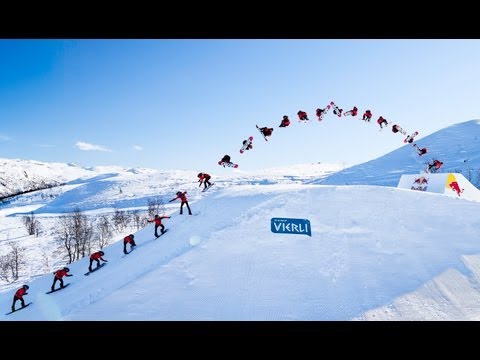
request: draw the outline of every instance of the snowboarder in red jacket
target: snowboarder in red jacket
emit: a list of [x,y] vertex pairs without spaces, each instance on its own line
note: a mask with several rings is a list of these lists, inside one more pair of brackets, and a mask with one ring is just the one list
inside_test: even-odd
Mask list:
[[53,273],[55,275],[53,283],[51,287],[51,290],[54,291],[55,284],[58,280],[60,283],[60,288],[64,288],[63,277],[65,276],[69,277],[74,275],[69,274],[67,273],[71,270],[67,267],[63,267],[65,268],[58,270]]
[[290,121],[288,117],[289,116],[284,115],[280,125],[279,127],[286,127],[290,125]]
[[25,302],[23,298],[24,295],[28,295],[27,291],[29,288],[29,286],[27,285],[23,285],[22,288],[18,289],[15,293],[13,298],[12,311],[13,313],[15,310],[15,304],[19,299],[21,302],[22,308],[25,307]]
[[353,117],[357,115],[358,110],[356,106],[354,106],[353,109],[350,110],[344,113],[344,116],[351,115]]
[[126,247],[129,242],[130,244],[130,250],[131,252],[136,245],[136,244],[134,240],[134,236],[135,235],[131,234],[125,237],[124,236],[123,242],[124,246],[123,250],[124,254],[127,254]]
[[307,121],[309,120],[306,112],[301,110],[297,112],[297,114],[300,120]]
[[421,156],[427,153],[427,148],[420,148],[416,145],[418,144],[413,144],[413,147],[416,148],[418,155]]
[[103,262],[108,262],[107,260],[103,259],[104,253],[103,251],[99,251],[90,255],[90,262],[88,270],[91,272],[93,271],[92,268],[93,261],[97,261],[97,268],[100,267],[100,260],[105,261]]
[[259,129],[265,137],[269,137],[271,136],[274,129],[273,128],[263,127]]
[[177,196],[169,201],[170,202],[172,202],[176,200],[177,199],[181,199],[180,214],[181,216],[183,213],[183,209],[184,203],[187,207],[189,212],[189,215],[192,215],[192,213],[188,203],[188,200],[186,196],[187,192],[182,192],[178,191],[176,194]]
[[362,120],[370,122],[372,115],[372,114],[370,110],[366,110],[364,114],[363,113],[363,117]]
[[158,214],[153,217],[155,218],[151,220],[147,220],[147,222],[154,222],[155,224],[155,230],[154,235],[157,239],[159,236],[157,231],[158,227],[161,227],[161,233],[163,234],[165,231],[165,227],[162,223],[161,220],[164,219],[170,219],[170,216],[161,216],[161,218]]
[[377,122],[380,126],[381,130],[383,128],[382,123],[386,128],[388,124],[388,123],[386,119],[384,119],[381,115],[378,120],[377,121]]
[[430,172],[436,173],[443,165],[443,162],[440,161],[435,159],[432,164],[428,163],[427,162],[428,170],[427,172],[431,173]]
[[[205,189],[210,186],[212,185],[209,180],[211,179],[211,176],[209,174],[205,173],[200,173],[196,176],[200,179],[198,181],[200,182],[199,187],[204,183],[204,185]],[[245,145],[246,141],[246,139],[244,142]],[[248,148],[247,149],[248,151]]]

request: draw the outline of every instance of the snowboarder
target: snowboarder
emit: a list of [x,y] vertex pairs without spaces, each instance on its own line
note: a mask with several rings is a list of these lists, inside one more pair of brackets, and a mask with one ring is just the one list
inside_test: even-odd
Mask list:
[[317,108],[316,111],[316,116],[320,119],[322,118],[324,113],[325,113],[325,109],[323,109]]
[[93,261],[96,261],[97,263],[97,268],[100,267],[100,260],[102,260],[104,262],[108,262],[108,260],[103,259],[104,253],[103,251],[99,251],[90,255],[90,262],[88,270],[91,272],[93,271],[92,268]]
[[170,216],[161,216],[161,218],[158,214],[153,217],[155,218],[151,220],[147,220],[147,222],[154,222],[155,224],[155,228],[154,235],[157,239],[159,237],[157,229],[159,228],[157,227],[161,227],[161,233],[163,234],[165,231],[165,227],[161,222],[162,219],[170,219]]
[[[189,215],[192,215],[192,213],[188,203],[188,200],[186,196],[187,192],[182,192],[178,191],[176,194],[177,196],[173,199],[172,199],[168,202],[172,202],[177,199],[181,199],[180,214],[181,216],[183,213],[183,207],[185,203],[187,207],[189,212]],[[227,154],[226,156],[228,156]]]
[[286,127],[290,125],[290,121],[288,117],[289,116],[284,115],[280,125],[279,127]]
[[363,117],[362,120],[370,122],[372,115],[372,114],[370,110],[366,110],[364,114],[363,113]]
[[416,145],[418,144],[413,144],[413,147],[416,148],[418,155],[421,156],[427,153],[427,148],[420,148]]
[[13,298],[12,311],[13,313],[15,310],[15,304],[19,299],[21,302],[22,308],[25,307],[25,302],[23,298],[24,295],[28,295],[27,291],[29,288],[29,286],[27,285],[23,285],[22,288],[18,289],[15,293]]
[[[200,188],[203,182],[204,184],[205,189],[210,186],[212,185],[209,180],[211,179],[211,176],[209,174],[200,172],[197,176],[199,179],[198,181],[200,182],[199,186]],[[245,145],[245,140],[244,143]]]
[[74,275],[69,274],[67,273],[71,270],[67,267],[63,267],[65,268],[58,270],[53,273],[55,275],[53,283],[51,287],[52,293],[54,290],[55,284],[58,280],[60,283],[60,288],[64,288],[63,277],[65,276],[69,277]]
[[395,133],[399,132],[405,134],[404,130],[398,125],[396,125],[396,124],[392,126],[392,132]]
[[306,112],[305,112],[301,110],[297,112],[298,118],[299,116],[299,120],[307,121],[309,120]]
[[253,143],[252,145],[251,140],[249,144],[249,140],[244,140],[242,144],[243,144],[244,148],[244,151],[247,150],[253,149]]
[[383,127],[382,125],[383,123],[386,128],[388,124],[388,123],[386,119],[384,119],[381,115],[377,121],[377,122],[380,126],[380,129],[384,128]]
[[440,160],[434,159],[432,164],[431,164],[427,162],[428,169],[427,172],[431,173],[431,172],[435,173],[442,167],[443,163],[444,162],[438,161]]
[[126,247],[129,242],[130,244],[130,250],[131,252],[136,245],[136,244],[134,240],[134,236],[135,235],[131,234],[127,236],[123,239],[124,248],[123,249],[124,254],[128,254],[127,253]]
[[354,106],[353,109],[350,110],[344,113],[344,116],[351,115],[352,117],[357,115],[358,110],[356,106]]
[[263,137],[269,137],[271,136],[274,129],[273,128],[261,127],[263,128],[259,128],[260,132],[265,136]]
[[341,115],[343,111],[343,109],[339,109],[337,105],[336,104],[331,106],[333,106],[333,113],[338,116],[342,116]]

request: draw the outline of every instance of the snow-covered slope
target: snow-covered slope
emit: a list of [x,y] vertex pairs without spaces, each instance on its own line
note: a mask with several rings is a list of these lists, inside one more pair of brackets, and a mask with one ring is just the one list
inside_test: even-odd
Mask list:
[[[418,173],[425,168],[425,162],[435,158],[445,162],[441,172],[452,172],[462,173],[467,177],[469,169],[480,169],[480,120],[472,120],[451,126],[424,137],[420,134],[415,140],[419,147],[428,149],[428,153],[421,157],[417,155],[412,145],[408,144],[377,159],[345,169],[323,179],[313,179],[310,183],[329,185],[353,184],[396,186],[402,174],[411,174]],[[401,146],[404,136],[392,133],[388,127],[389,134],[384,135],[392,137],[392,141],[398,141]],[[473,182],[477,182],[479,174],[473,171]]]
[[[88,277],[83,275],[89,265],[86,258],[69,266],[74,276],[66,279],[71,285],[60,292],[46,295],[53,281],[53,274],[49,273],[30,282],[29,299],[34,305],[13,315],[0,316],[2,320],[324,320],[372,318],[372,313],[422,289],[443,274],[454,273],[471,285],[468,289],[469,296],[478,293],[478,284],[469,269],[480,265],[478,258],[469,258],[470,268],[465,267],[465,255],[480,254],[480,245],[478,241],[480,204],[439,195],[378,186],[326,186],[295,184],[278,185],[249,185],[209,190],[208,196],[192,205],[195,216],[179,215],[177,209],[165,223],[170,232],[153,241],[153,225],[148,226],[136,233],[138,249],[122,258],[122,244],[118,242],[104,249],[109,264]],[[435,313],[435,306],[409,308],[409,313],[396,312],[396,318],[457,319],[470,319],[480,315],[480,304],[470,305],[469,312],[459,310],[464,302],[459,302],[460,293],[450,298],[447,288],[441,288],[430,298],[422,291],[421,296],[432,304],[439,303],[442,313]],[[312,236],[277,234],[270,232],[271,217],[303,218],[311,220]],[[0,298],[0,308],[8,310],[11,304],[13,289]]]

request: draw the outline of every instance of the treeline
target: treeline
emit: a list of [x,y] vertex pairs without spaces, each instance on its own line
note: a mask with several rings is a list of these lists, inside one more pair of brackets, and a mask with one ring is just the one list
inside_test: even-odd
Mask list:
[[[62,259],[68,264],[90,255],[94,251],[102,249],[111,243],[113,239],[123,233],[137,231],[147,225],[147,220],[152,219],[155,214],[163,214],[165,210],[165,204],[161,198],[148,198],[146,209],[126,210],[115,208],[113,213],[96,215],[87,215],[79,207],[75,207],[71,212],[60,216],[54,225],[53,235],[55,239],[55,243]],[[18,280],[19,276],[25,265],[24,249],[11,242],[9,251],[6,255],[0,256],[0,280],[10,283]],[[37,237],[41,235],[43,230],[42,224],[32,211],[30,214],[22,217],[22,221],[28,234]]]

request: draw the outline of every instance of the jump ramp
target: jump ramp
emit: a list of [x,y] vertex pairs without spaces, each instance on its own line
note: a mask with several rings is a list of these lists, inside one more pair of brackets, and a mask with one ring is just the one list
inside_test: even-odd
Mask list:
[[480,191],[467,180],[462,174],[454,173],[441,173],[437,174],[412,174],[402,175],[398,184],[397,188],[419,191],[423,191],[442,194],[453,197],[480,202]]

